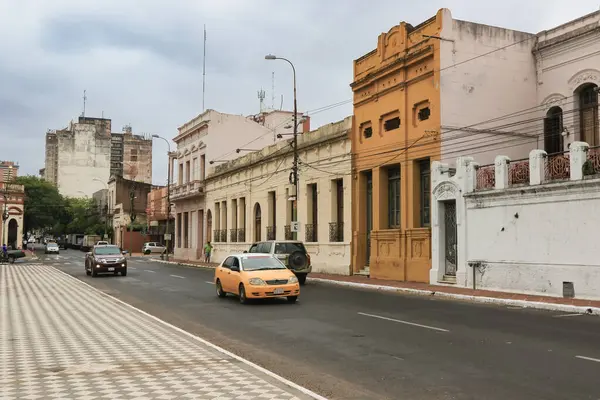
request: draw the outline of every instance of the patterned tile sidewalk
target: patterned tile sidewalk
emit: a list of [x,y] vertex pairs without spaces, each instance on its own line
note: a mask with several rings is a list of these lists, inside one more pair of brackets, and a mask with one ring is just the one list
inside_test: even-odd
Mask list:
[[174,399],[324,399],[272,374],[157,320],[49,266],[20,264],[0,266],[0,399]]

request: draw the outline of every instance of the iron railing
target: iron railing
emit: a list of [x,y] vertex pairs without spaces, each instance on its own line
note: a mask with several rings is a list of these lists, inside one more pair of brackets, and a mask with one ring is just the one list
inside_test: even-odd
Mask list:
[[293,233],[291,230],[291,225],[285,225],[284,228],[284,236],[285,240],[293,240]]
[[243,243],[247,242],[246,241],[245,229],[243,228],[239,228],[237,231],[237,237],[238,242]]
[[485,165],[477,167],[476,174],[476,189],[478,190],[493,189],[495,186],[495,164],[488,164],[490,165]]
[[508,170],[508,174],[509,186],[524,184],[529,184],[530,180],[530,166],[529,159],[523,159],[509,162]]
[[237,229],[230,229],[230,242],[233,243],[237,242]]
[[344,238],[343,232],[344,228],[344,223],[342,222],[330,222],[329,225],[329,241],[332,242],[343,242]]
[[306,242],[317,242],[317,225],[315,224],[306,224],[305,239]]
[[561,152],[549,154],[547,156],[544,173],[544,181],[547,182],[559,180],[565,180],[570,178],[570,151],[564,151],[566,152]]
[[589,148],[586,161],[584,165],[583,172],[585,176],[600,174],[600,146],[595,146]]
[[274,226],[268,226],[267,229],[267,240],[275,240],[275,235],[276,237],[275,231],[276,233],[276,227]]

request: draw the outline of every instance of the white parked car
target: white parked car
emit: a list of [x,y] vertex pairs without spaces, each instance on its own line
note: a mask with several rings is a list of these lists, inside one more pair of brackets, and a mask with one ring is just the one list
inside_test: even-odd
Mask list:
[[109,242],[107,241],[99,241],[94,245],[98,246],[103,245],[109,245]]
[[148,242],[143,244],[142,253],[147,255],[153,253],[157,253],[162,254],[166,249],[167,248],[159,243],[153,242]]

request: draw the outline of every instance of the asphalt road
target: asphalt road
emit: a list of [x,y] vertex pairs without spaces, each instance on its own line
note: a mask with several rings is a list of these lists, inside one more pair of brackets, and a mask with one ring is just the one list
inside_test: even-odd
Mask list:
[[141,258],[130,258],[128,277],[110,276],[94,278],[85,275],[82,252],[70,250],[57,255],[40,256],[40,260],[166,321],[206,339],[331,399],[499,399],[600,399],[600,317],[466,303],[435,298],[359,290],[312,282],[303,287],[297,305],[277,300],[240,306],[235,297],[217,298],[212,280],[212,270],[168,265]]

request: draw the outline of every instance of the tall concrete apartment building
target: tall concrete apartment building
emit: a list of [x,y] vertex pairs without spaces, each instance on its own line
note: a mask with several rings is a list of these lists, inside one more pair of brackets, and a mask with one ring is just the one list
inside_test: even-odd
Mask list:
[[106,183],[111,176],[118,176],[130,180],[152,184],[152,138],[139,135],[134,135],[130,126],[125,126],[120,134],[112,132],[111,119],[83,117],[79,117],[78,122],[71,121],[67,128],[60,130],[51,130],[46,133],[46,156],[43,177],[57,186],[61,194],[71,197],[90,197],[101,188],[102,182]]

